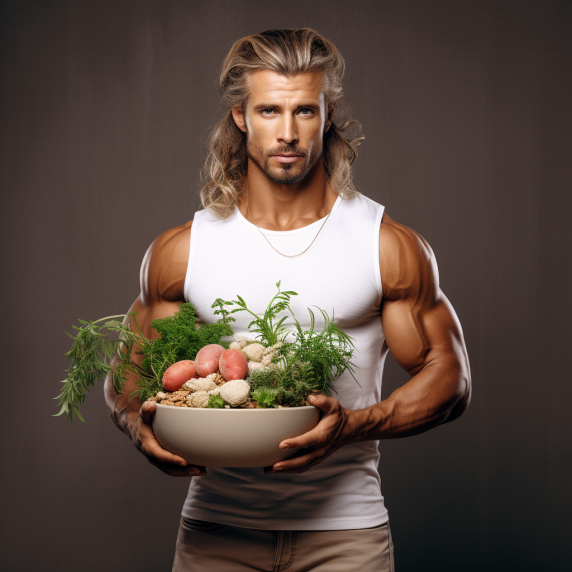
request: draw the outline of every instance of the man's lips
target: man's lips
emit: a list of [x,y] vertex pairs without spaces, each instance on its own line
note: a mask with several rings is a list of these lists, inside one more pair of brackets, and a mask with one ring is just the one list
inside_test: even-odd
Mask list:
[[277,161],[283,163],[292,163],[297,161],[302,158],[302,156],[296,155],[273,155],[272,157]]

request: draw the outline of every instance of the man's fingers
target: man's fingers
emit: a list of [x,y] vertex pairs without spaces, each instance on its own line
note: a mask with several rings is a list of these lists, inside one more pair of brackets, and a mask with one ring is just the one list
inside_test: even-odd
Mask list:
[[180,477],[205,476],[207,474],[205,468],[191,465],[184,466],[179,466],[169,463],[160,462],[155,458],[151,457],[147,457],[148,461],[165,473],[171,476]]
[[314,406],[320,410],[323,416],[331,413],[337,409],[339,409],[339,400],[333,397],[329,397],[323,394],[316,395],[312,395],[308,396],[308,403]]
[[280,449],[306,448],[324,442],[324,433],[316,426],[315,428],[297,437],[282,441],[279,445]]
[[312,394],[308,396],[307,401],[312,405],[320,409],[321,409],[328,403],[328,399],[329,399],[326,395],[322,394],[314,395]]
[[139,423],[138,436],[139,447],[150,463],[157,467],[162,471],[172,476],[202,476],[207,474],[205,468],[188,464],[184,458],[172,453],[161,447],[156,438],[152,428],[152,416],[156,409],[156,403],[151,401],[146,401],[140,409],[141,423]]
[[157,458],[160,462],[164,462],[176,464],[183,466],[188,465],[185,459],[170,452],[162,448],[157,441],[151,425],[151,417],[156,408],[156,402],[145,402],[142,406],[140,412],[144,424],[140,425],[139,430],[140,447],[146,456]]
[[318,423],[313,429],[299,436],[282,441],[279,445],[279,449],[296,448],[304,448],[322,444],[330,440],[332,426],[331,417],[322,417]]
[[186,466],[188,464],[185,459],[166,450],[161,447],[156,440],[145,439],[142,443],[142,448],[145,455],[147,456],[156,458],[160,462],[175,464],[182,466]]
[[276,463],[271,467],[265,468],[264,472],[267,473],[290,474],[300,473],[322,462],[330,453],[329,449],[327,447],[323,447],[314,451],[307,452],[298,456],[295,456]]
[[164,472],[173,476],[201,476],[206,475],[205,468],[188,464],[185,459],[170,452],[160,447],[158,444],[151,441],[143,444],[143,451],[150,463],[157,467]]

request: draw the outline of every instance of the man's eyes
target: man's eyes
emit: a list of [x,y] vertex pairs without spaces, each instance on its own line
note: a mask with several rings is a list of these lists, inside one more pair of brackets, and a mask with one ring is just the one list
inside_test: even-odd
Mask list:
[[[315,113],[315,111],[311,108],[302,108],[297,112],[300,114],[304,116],[308,116],[316,114]],[[270,115],[276,112],[276,110],[272,108],[262,109],[261,112],[264,115]]]

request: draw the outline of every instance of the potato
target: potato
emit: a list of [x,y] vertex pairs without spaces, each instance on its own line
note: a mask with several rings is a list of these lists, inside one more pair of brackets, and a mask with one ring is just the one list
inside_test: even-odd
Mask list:
[[219,359],[221,355],[225,350],[223,346],[216,344],[209,344],[200,349],[195,358],[195,368],[196,372],[199,377],[206,377],[206,376],[217,372],[219,368]]
[[194,362],[190,360],[182,360],[170,366],[165,372],[162,379],[163,386],[168,392],[176,391],[186,382],[189,380],[197,377]]
[[240,350],[234,349],[229,349],[220,355],[219,364],[220,373],[226,381],[237,380],[243,380],[249,372],[247,357]]

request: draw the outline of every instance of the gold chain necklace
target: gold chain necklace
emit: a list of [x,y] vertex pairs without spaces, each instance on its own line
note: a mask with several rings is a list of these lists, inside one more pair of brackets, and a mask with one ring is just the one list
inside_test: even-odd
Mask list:
[[277,250],[272,244],[267,237],[257,225],[253,216],[249,209],[248,190],[246,194],[247,202],[247,210],[254,224],[259,231],[271,247],[279,254],[284,257],[293,258],[299,257],[305,253],[310,248],[317,238],[321,231],[325,225],[333,209],[333,206],[328,214],[324,222],[321,226],[314,238],[310,244],[305,250],[298,254],[292,255],[287,255]]

